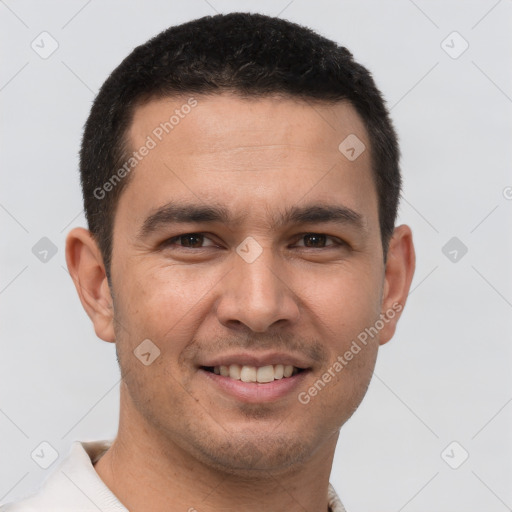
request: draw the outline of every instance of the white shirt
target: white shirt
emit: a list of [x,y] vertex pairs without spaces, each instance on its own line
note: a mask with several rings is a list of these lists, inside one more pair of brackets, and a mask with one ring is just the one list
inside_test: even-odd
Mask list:
[[[69,454],[49,476],[37,491],[19,502],[6,504],[0,507],[0,512],[128,512],[128,510],[109,489],[101,479],[93,466],[111,445],[113,440],[103,440],[92,442],[74,442]],[[328,497],[330,512],[346,512],[333,487],[329,485]]]

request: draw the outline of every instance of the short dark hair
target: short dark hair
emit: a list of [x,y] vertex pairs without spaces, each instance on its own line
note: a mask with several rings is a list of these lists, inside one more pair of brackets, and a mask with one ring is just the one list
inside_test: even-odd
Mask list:
[[369,71],[355,61],[347,49],[305,27],[282,19],[249,13],[231,13],[208,16],[169,28],[133,50],[111,74],[100,89],[85,125],[80,154],[80,171],[85,211],[89,228],[97,242],[103,257],[108,278],[110,273],[114,219],[118,199],[131,174],[113,184],[107,195],[102,188],[130,157],[127,133],[136,107],[153,99],[190,94],[215,94],[230,92],[249,97],[280,96],[331,103],[348,100],[362,118],[369,136],[372,167],[378,196],[380,229],[385,259],[390,238],[394,229],[401,187],[397,137],[380,93]]

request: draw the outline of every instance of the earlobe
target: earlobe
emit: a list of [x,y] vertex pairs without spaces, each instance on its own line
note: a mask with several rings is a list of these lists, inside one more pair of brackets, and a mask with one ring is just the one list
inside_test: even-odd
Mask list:
[[68,235],[66,241],[66,260],[69,272],[73,280],[83,307],[93,323],[97,336],[105,341],[115,342],[115,338],[113,326],[113,314],[112,299],[101,253],[95,240],[90,232],[83,228],[75,228]]
[[415,254],[411,229],[405,225],[401,225],[395,229],[389,244],[388,254],[386,264],[385,277],[383,291],[381,318],[384,314],[384,326],[380,333],[380,343],[381,345],[389,341],[394,334],[398,320],[404,308],[410,288],[415,268]]

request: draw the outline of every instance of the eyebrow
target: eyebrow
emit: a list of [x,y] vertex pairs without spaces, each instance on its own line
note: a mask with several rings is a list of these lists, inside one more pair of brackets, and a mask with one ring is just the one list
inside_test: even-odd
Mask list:
[[[168,203],[150,214],[145,220],[138,234],[138,239],[143,239],[167,225],[185,223],[219,223],[229,225],[236,225],[242,222],[248,213],[235,216],[231,215],[228,209],[219,205]],[[312,224],[332,222],[353,227],[365,231],[366,224],[361,214],[345,206],[328,204],[313,204],[304,206],[294,206],[285,210],[274,216],[270,222],[270,229],[276,229],[282,226],[297,224]]]

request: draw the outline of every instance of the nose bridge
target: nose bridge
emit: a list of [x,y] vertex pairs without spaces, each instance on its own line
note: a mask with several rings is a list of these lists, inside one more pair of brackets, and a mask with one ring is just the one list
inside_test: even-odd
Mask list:
[[291,291],[279,275],[279,264],[270,247],[263,248],[253,240],[246,239],[238,248],[233,260],[233,269],[223,287],[222,294],[217,311],[220,321],[225,324],[236,322],[244,324],[254,331],[263,332],[276,322],[286,320],[291,321],[296,320],[298,313],[298,307]]
[[278,283],[279,279],[276,273],[274,257],[270,249],[265,249],[254,261],[250,262],[240,258],[237,262],[235,272],[239,274],[241,282],[240,295],[256,305],[259,303],[268,303],[269,307],[272,302],[277,302],[281,293],[281,288]]

